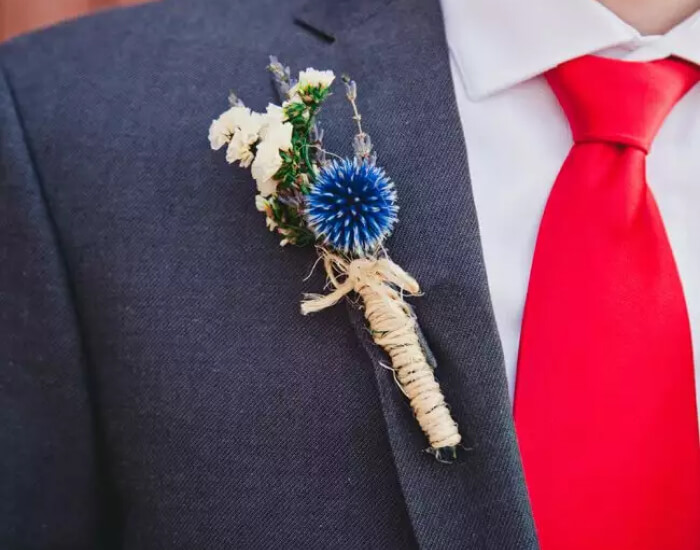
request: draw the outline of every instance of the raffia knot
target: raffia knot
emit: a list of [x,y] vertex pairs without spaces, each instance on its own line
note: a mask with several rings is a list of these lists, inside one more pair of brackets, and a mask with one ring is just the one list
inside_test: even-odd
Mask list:
[[368,286],[389,284],[403,292],[413,295],[420,293],[420,288],[416,280],[388,257],[360,258],[352,260],[324,251],[322,257],[326,274],[334,289],[327,295],[307,294],[301,306],[302,314],[306,315],[331,307],[352,291],[361,294],[362,289]]

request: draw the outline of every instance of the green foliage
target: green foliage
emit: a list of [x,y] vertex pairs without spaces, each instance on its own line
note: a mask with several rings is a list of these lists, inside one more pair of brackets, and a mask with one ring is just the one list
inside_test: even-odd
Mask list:
[[316,242],[313,233],[308,229],[302,212],[303,206],[303,197],[310,192],[310,187],[316,176],[318,168],[314,161],[313,148],[318,146],[312,139],[312,130],[318,113],[324,101],[330,94],[330,88],[317,86],[299,90],[300,101],[291,101],[285,107],[286,120],[293,125],[292,142],[292,150],[280,152],[283,162],[275,177],[279,182],[277,196],[268,198],[267,216],[274,222],[273,227],[283,238],[283,244],[308,245]]
[[280,202],[279,197],[273,197],[269,200],[270,210],[269,217],[274,221],[276,230],[285,239],[284,244],[288,243],[303,246],[315,243],[315,236],[307,227],[298,206],[299,205]]

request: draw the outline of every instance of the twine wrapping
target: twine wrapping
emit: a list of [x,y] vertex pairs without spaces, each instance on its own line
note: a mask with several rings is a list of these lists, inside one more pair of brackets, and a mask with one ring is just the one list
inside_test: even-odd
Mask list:
[[332,306],[354,290],[362,299],[364,304],[364,315],[370,327],[373,340],[389,355],[398,385],[410,401],[410,405],[421,428],[434,451],[448,447],[455,447],[461,442],[461,437],[419,339],[416,320],[410,307],[403,299],[403,293],[416,294],[420,292],[418,283],[388,257],[355,259],[351,261],[324,250],[322,257],[326,273],[334,289],[327,295],[307,295],[301,306],[304,315],[322,310]]

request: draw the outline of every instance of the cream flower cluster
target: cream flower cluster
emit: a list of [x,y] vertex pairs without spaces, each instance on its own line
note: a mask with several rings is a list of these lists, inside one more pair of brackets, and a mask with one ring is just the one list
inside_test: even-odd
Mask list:
[[300,72],[297,83],[290,89],[289,93],[290,101],[298,100],[300,94],[304,94],[309,88],[319,88],[324,89],[330,87],[335,79],[335,75],[333,71],[329,70],[317,70],[312,68],[308,68]]
[[[276,105],[269,104],[265,113],[257,113],[241,105],[233,106],[212,122],[209,131],[209,139],[212,149],[218,150],[227,144],[226,160],[232,164],[239,161],[241,167],[250,168],[261,196],[266,197],[275,193],[278,183],[274,176],[282,165],[281,151],[289,151],[292,147],[292,137],[293,125],[285,121],[284,109]],[[256,145],[256,153],[251,149]]]

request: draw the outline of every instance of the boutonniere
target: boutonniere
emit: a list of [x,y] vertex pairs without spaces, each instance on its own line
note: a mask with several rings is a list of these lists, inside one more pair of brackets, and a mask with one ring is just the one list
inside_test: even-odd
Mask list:
[[301,301],[301,314],[311,314],[332,306],[350,294],[357,295],[373,339],[388,355],[398,385],[409,400],[416,418],[430,445],[429,450],[440,460],[453,461],[461,438],[422,344],[416,317],[403,297],[420,294],[419,283],[391,259],[384,245],[398,222],[397,189],[391,178],[379,165],[370,137],[364,130],[357,104],[357,84],[347,77],[343,78],[345,93],[358,131],[352,142],[353,156],[343,157],[325,150],[317,118],[322,105],[330,95],[335,76],[332,71],[309,69],[300,72],[297,79],[292,78],[290,70],[271,57],[270,70],[282,105],[269,104],[264,114],[248,109],[233,93],[229,98],[230,108],[212,122],[209,132],[210,146],[216,151],[226,146],[226,160],[250,169],[257,186],[256,208],[264,214],[267,228],[279,236],[281,245],[316,245],[332,290],[326,295],[309,294]]

